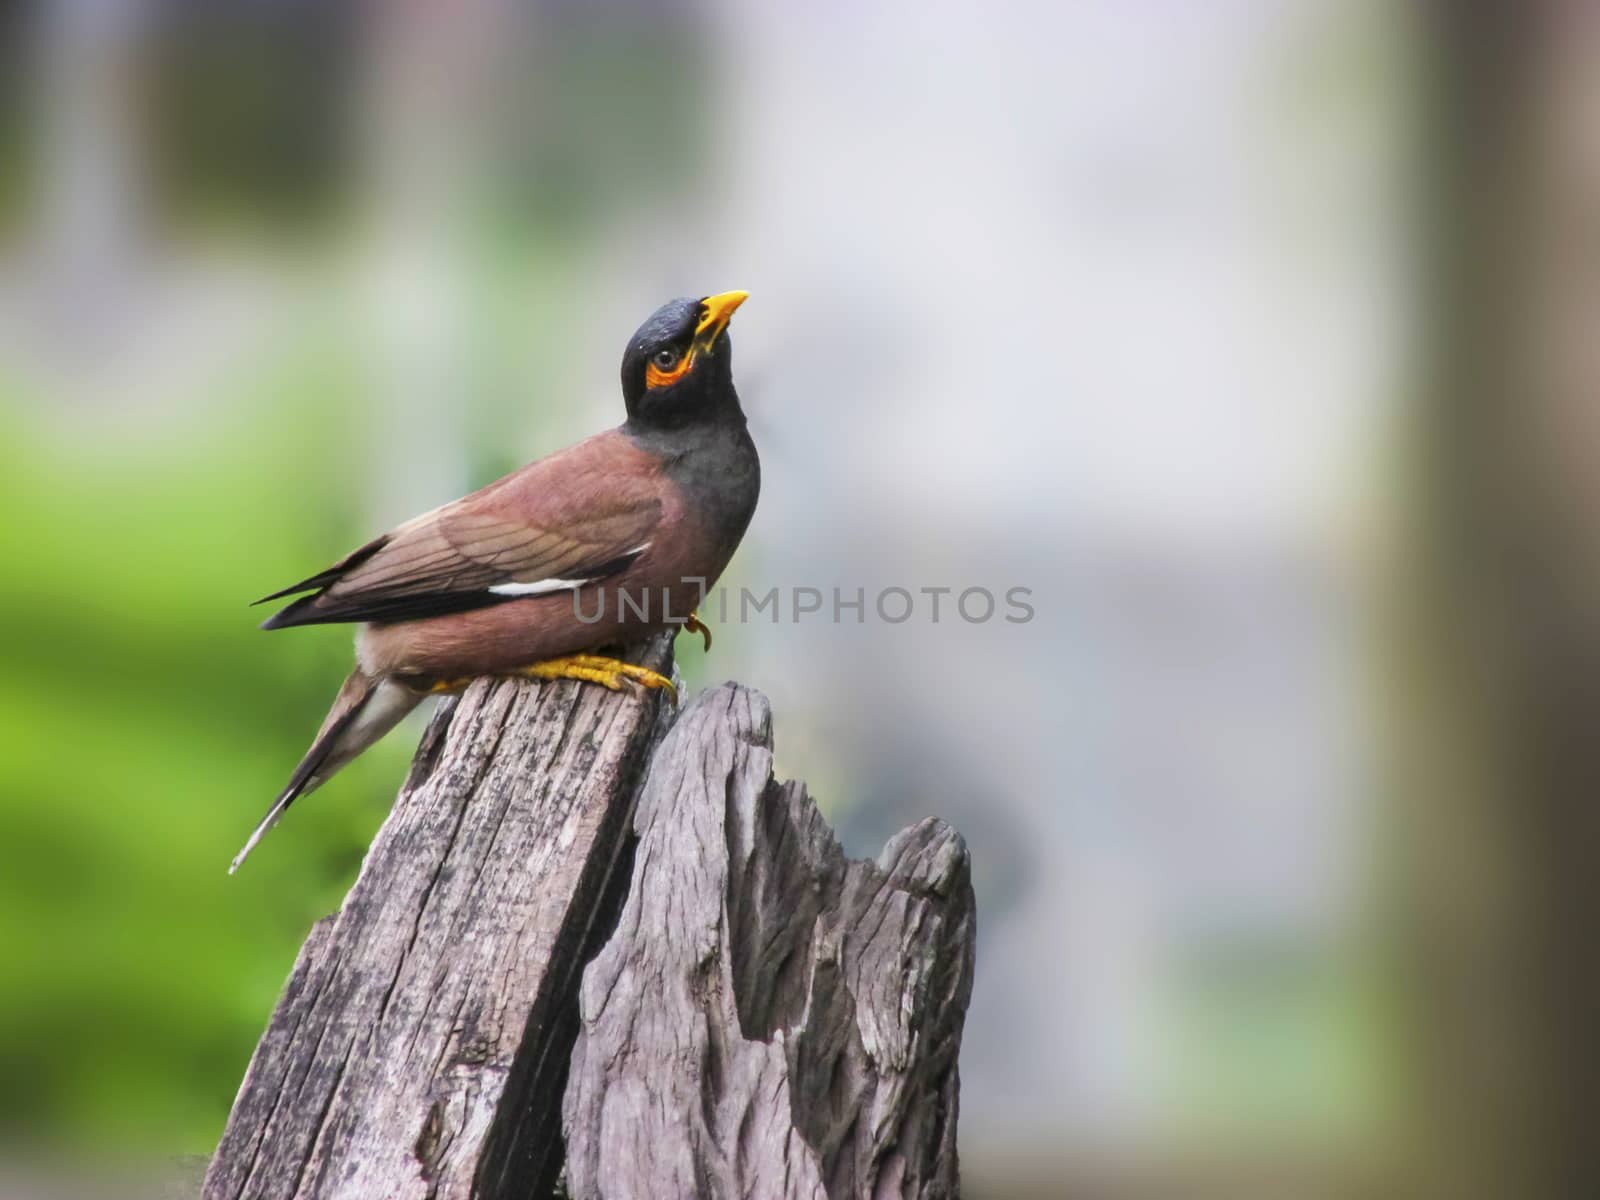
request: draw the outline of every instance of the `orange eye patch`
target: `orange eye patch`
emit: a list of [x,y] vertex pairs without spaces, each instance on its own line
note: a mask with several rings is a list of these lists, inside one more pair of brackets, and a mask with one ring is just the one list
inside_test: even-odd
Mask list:
[[676,365],[666,370],[660,368],[652,361],[646,365],[645,381],[647,388],[656,388],[666,386],[676,382],[683,378],[691,368],[694,356],[692,350],[680,358]]

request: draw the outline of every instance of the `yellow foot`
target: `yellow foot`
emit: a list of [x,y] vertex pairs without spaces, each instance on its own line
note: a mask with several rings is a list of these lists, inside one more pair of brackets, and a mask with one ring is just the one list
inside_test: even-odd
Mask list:
[[427,694],[433,695],[457,693],[464,690],[472,681],[474,677],[469,676],[456,679],[438,680],[431,684],[427,689]]
[[519,669],[517,674],[540,679],[576,679],[598,683],[612,690],[619,690],[626,686],[638,685],[648,689],[665,689],[676,702],[678,696],[671,680],[650,669],[605,656],[579,654],[544,661]]
[[702,635],[704,650],[709,651],[712,645],[712,634],[708,627],[698,618],[697,612],[691,611],[683,625],[683,629],[688,632],[697,632]]

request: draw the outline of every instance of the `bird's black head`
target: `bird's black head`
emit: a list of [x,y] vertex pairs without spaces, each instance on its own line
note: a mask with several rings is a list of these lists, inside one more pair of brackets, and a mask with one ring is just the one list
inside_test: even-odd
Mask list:
[[731,376],[731,345],[726,330],[732,314],[747,297],[744,291],[733,291],[698,299],[678,298],[662,306],[632,335],[623,357],[621,371],[623,392],[630,424],[658,428],[676,428],[740,412]]

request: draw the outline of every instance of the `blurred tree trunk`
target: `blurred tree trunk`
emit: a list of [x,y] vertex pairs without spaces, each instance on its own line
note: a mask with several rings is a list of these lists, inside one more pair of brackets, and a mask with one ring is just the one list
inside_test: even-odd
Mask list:
[[152,14],[148,0],[130,0],[114,5],[85,0],[62,0],[37,8],[34,32],[38,65],[33,101],[39,175],[38,222],[39,281],[48,321],[49,349],[66,359],[83,354],[84,344],[120,327],[141,303],[140,253],[144,236],[144,165],[131,102],[139,72],[140,43]]
[[419,0],[386,0],[363,9],[368,20],[361,129],[365,158],[363,271],[370,321],[368,349],[374,369],[375,407],[366,437],[372,469],[368,520],[378,526],[392,524],[468,489],[472,482],[464,414],[471,401],[464,393],[473,375],[469,329],[472,283],[469,269],[473,198],[484,182],[495,85],[503,80],[512,7],[506,0],[459,0],[446,6]]
[[1600,980],[1591,933],[1600,901],[1600,337],[1600,7],[1556,0],[1431,4],[1425,42],[1433,56],[1427,145],[1434,153],[1430,212],[1431,363],[1420,439],[1426,504],[1413,562],[1424,581],[1409,643],[1423,678],[1407,739],[1431,746],[1414,787],[1405,867],[1419,1008],[1413,1028],[1421,1058],[1419,1194],[1459,1197],[1570,1197],[1600,1195],[1591,1079],[1600,1056]]

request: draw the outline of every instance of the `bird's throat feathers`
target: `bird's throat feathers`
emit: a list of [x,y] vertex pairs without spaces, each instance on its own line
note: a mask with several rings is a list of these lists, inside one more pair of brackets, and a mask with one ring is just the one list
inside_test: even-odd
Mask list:
[[741,538],[754,512],[760,492],[760,462],[745,419],[735,399],[732,412],[722,419],[678,428],[662,428],[629,420],[619,431],[657,460],[664,475],[672,482],[703,521],[709,536],[730,555]]

